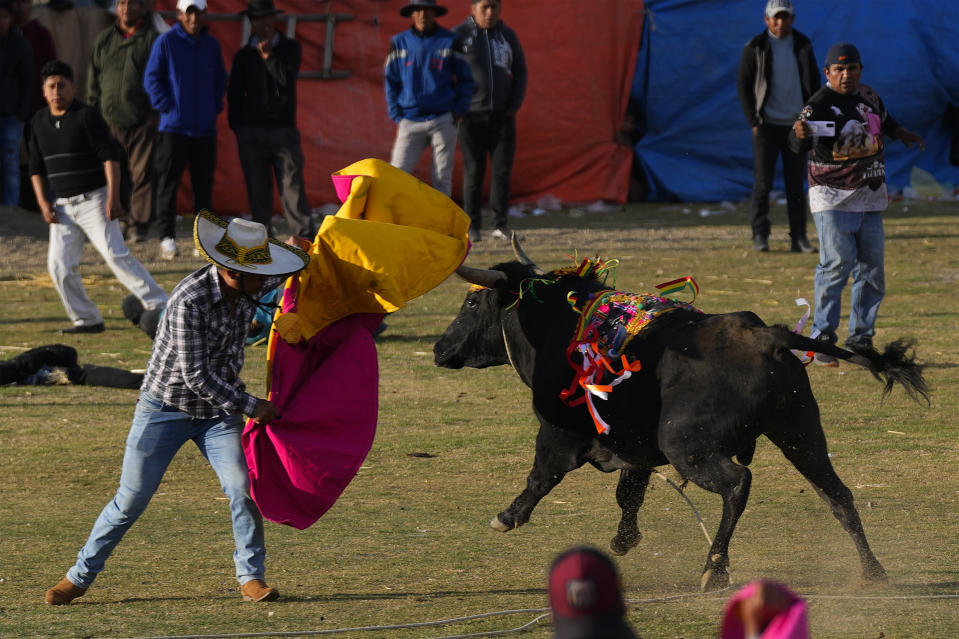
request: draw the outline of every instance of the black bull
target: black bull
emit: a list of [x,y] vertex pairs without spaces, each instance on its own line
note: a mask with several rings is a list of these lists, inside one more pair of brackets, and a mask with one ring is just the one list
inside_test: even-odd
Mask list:
[[567,407],[559,396],[574,377],[565,355],[578,319],[566,298],[571,291],[581,300],[604,287],[598,280],[542,273],[528,261],[500,264],[487,271],[462,267],[458,272],[466,279],[488,287],[470,290],[456,318],[434,346],[435,363],[450,369],[511,364],[532,393],[533,409],[540,423],[533,466],[524,489],[508,508],[494,517],[490,525],[504,533],[527,522],[536,504],[570,472],[588,462],[604,472],[621,471],[616,493],[622,516],[609,548],[622,555],[641,541],[636,519],[652,472],[656,466],[670,464],[686,479],[723,497],[723,515],[705,563],[701,584],[703,591],[728,585],[728,544],[748,499],[752,475],[748,469],[759,435],[765,435],[813,486],[854,541],[866,580],[886,580],[885,571],[869,547],[852,494],[832,468],[818,409],[804,366],[789,349],[822,352],[864,367],[886,383],[884,394],[898,381],[914,399],[929,398],[920,368],[906,353],[911,344],[897,342],[887,346],[884,353],[857,354],[794,333],[783,327],[768,327],[752,312],[706,315],[678,309],[655,320],[646,331],[631,341],[626,353],[643,368],[618,386],[598,408],[612,431],[599,436],[585,406]]

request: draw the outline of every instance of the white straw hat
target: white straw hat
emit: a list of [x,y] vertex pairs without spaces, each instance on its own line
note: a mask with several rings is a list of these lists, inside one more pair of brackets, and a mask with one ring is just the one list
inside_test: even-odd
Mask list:
[[304,251],[268,237],[266,227],[262,224],[238,218],[223,220],[204,208],[196,215],[194,227],[194,238],[196,246],[206,259],[222,267],[240,272],[268,276],[290,275],[304,268],[309,262],[309,257]]

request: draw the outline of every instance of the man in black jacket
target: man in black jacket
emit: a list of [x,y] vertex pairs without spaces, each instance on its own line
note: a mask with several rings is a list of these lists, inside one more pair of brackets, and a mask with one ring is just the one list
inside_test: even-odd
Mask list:
[[765,11],[766,30],[752,39],[744,48],[739,66],[737,87],[740,101],[748,122],[752,128],[752,141],[754,153],[754,184],[752,194],[752,224],[753,246],[756,251],[769,251],[768,237],[770,233],[769,201],[778,155],[782,156],[792,252],[814,252],[806,236],[806,200],[803,188],[806,158],[804,153],[794,153],[788,147],[787,138],[792,125],[803,105],[820,86],[817,64],[811,43],[807,37],[793,29],[794,9],[790,0],[768,0]]
[[458,137],[464,160],[464,184],[463,191],[464,209],[471,218],[470,241],[480,241],[482,193],[487,155],[490,159],[492,177],[489,200],[495,227],[491,237],[502,239],[509,238],[507,222],[511,173],[515,152],[516,129],[515,118],[524,98],[527,82],[527,70],[524,54],[516,34],[500,20],[501,0],[471,0],[471,17],[454,29],[461,42],[471,68],[476,87],[469,109],[459,124]]
[[228,91],[228,107],[229,125],[235,132],[253,220],[264,225],[272,237],[273,192],[272,181],[275,175],[284,212],[292,234],[312,239],[315,231],[306,197],[303,174],[304,162],[299,133],[296,124],[296,85],[301,59],[301,44],[282,35],[274,26],[276,16],[282,12],[274,8],[273,0],[251,0],[248,9],[242,12],[250,21],[252,32],[249,42],[235,54]]

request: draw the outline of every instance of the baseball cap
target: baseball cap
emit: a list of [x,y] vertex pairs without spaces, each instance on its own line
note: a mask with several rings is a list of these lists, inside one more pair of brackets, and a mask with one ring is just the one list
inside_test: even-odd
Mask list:
[[768,0],[765,11],[765,15],[770,18],[772,18],[777,14],[781,12],[786,12],[790,15],[794,15],[794,8],[790,0]]
[[555,559],[549,570],[548,583],[548,597],[553,614],[554,634],[555,639],[589,639],[595,637],[602,637],[610,639],[636,639],[635,635],[624,620],[625,607],[620,586],[619,575],[613,562],[602,552],[588,547],[576,547],[565,552]]
[[828,51],[826,56],[825,65],[827,67],[833,64],[841,64],[862,63],[858,49],[854,45],[847,43],[836,43]]
[[192,6],[201,11],[206,11],[207,7],[207,0],[178,0],[176,6],[177,10],[184,13]]

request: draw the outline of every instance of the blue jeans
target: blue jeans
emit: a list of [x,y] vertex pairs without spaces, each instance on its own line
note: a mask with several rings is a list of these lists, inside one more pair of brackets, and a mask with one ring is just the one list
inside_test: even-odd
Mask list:
[[243,423],[241,415],[231,415],[213,419],[195,419],[143,392],[139,399],[127,441],[118,491],[99,516],[84,547],[80,550],[76,564],[68,571],[67,578],[78,587],[86,588],[91,585],[115,547],[146,508],[175,454],[185,442],[192,439],[218,475],[222,489],[229,500],[235,544],[234,559],[237,579],[242,584],[253,579],[263,579],[265,571],[265,550],[262,517],[249,495],[248,469],[240,439]]
[[814,281],[815,310],[812,330],[835,336],[839,323],[842,291],[851,273],[849,333],[849,341],[857,341],[864,337],[872,337],[879,306],[885,294],[884,261],[884,234],[881,213],[877,211],[859,213],[832,210],[813,213],[819,238],[820,254]]
[[1,116],[0,121],[0,205],[7,206],[16,206],[19,200],[20,186],[19,147],[24,126],[23,122],[14,116]]

